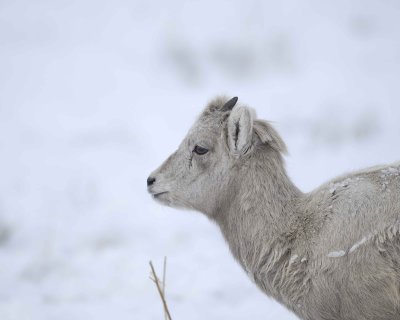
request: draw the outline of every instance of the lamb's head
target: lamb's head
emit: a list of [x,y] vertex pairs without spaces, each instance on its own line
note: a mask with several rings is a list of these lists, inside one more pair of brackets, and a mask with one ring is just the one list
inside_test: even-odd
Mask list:
[[268,149],[271,154],[279,155],[286,150],[285,144],[270,124],[264,121],[255,119],[254,110],[236,103],[239,98],[235,97],[229,100],[223,97],[218,97],[209,103],[198,119],[189,131],[177,150],[156,170],[147,179],[148,190],[157,201],[170,206],[197,210],[211,216],[221,203],[223,196],[227,192],[232,176],[236,174],[234,168],[244,165],[247,161],[251,161],[252,154]]

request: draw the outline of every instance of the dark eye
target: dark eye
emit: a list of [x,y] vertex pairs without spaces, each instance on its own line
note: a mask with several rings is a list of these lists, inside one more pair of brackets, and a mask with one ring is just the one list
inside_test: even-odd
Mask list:
[[207,153],[209,150],[205,148],[201,147],[197,145],[196,145],[193,151],[197,154],[199,155],[203,155]]

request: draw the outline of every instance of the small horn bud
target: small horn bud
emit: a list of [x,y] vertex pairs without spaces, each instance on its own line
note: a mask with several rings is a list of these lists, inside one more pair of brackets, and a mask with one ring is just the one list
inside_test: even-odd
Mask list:
[[225,103],[221,110],[222,111],[229,111],[233,109],[233,108],[236,104],[238,100],[238,97],[234,97],[232,98]]

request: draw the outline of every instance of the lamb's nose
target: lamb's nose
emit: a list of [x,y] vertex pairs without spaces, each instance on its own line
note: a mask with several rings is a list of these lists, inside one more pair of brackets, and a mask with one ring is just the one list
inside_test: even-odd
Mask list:
[[148,177],[147,182],[147,186],[151,186],[156,180],[156,179],[152,177]]

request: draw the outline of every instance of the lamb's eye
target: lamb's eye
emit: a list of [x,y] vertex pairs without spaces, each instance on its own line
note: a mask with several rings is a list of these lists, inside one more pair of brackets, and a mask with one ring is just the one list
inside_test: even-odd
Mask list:
[[203,155],[207,153],[209,150],[205,148],[201,147],[197,145],[196,145],[193,151],[197,154],[199,155]]

